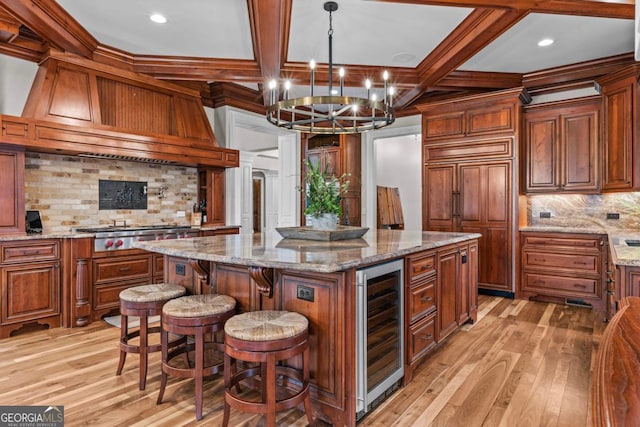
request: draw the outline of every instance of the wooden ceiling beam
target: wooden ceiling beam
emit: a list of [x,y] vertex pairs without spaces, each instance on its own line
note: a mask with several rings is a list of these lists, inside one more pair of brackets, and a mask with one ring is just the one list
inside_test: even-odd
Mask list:
[[464,7],[517,10],[530,12],[588,16],[611,18],[634,19],[635,13],[635,0],[549,0],[545,1],[533,0],[514,0],[507,2],[503,0],[375,0],[380,2],[414,4],[419,5],[430,5]]
[[430,87],[438,84],[440,80],[448,75],[525,16],[527,12],[503,9],[475,9],[463,22],[418,65],[417,70],[420,80],[416,86],[401,94],[397,101],[397,108],[401,108],[411,103]]
[[429,91],[433,90],[472,89],[480,88],[489,89],[506,89],[521,86],[523,76],[519,73],[486,72],[472,71],[461,71],[457,70],[450,73],[438,82],[437,86],[430,87]]
[[0,8],[0,42],[7,43],[11,43],[19,34],[20,26],[20,22],[16,20],[13,16],[9,15],[4,9]]
[[[281,75],[281,69],[286,50],[288,46],[288,38],[290,23],[292,0],[247,0],[248,5],[251,31],[254,51],[256,56],[257,63],[261,71],[262,83],[275,79],[279,79]],[[268,99],[267,93],[262,93],[265,103]],[[267,91],[267,85],[263,85],[263,91]]]
[[41,37],[53,47],[88,58],[90,59],[99,42],[56,2],[47,0],[8,0],[3,2],[3,6],[8,13]]
[[150,75],[160,79],[193,80],[202,80],[206,82],[240,82],[255,83],[263,80],[261,71],[256,62],[251,60],[237,60],[206,58],[197,58],[170,56],[157,56],[133,55],[133,62],[134,71]]

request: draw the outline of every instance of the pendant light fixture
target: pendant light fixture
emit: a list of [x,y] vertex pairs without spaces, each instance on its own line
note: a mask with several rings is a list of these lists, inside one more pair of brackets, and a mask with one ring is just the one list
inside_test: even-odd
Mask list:
[[314,60],[310,60],[310,95],[296,98],[290,99],[291,84],[289,80],[285,81],[281,90],[276,80],[270,80],[269,85],[269,105],[267,109],[267,120],[274,125],[282,128],[315,134],[344,134],[357,133],[381,128],[392,124],[395,120],[393,105],[394,88],[388,85],[389,73],[385,70],[382,76],[384,87],[382,99],[378,99],[369,79],[365,80],[363,92],[367,98],[362,97],[344,96],[344,82],[345,70],[341,67],[338,71],[339,89],[334,89],[333,82],[334,67],[333,62],[333,38],[332,15],[338,8],[338,4],[332,1],[324,2],[324,10],[329,12],[329,21],[328,40],[329,44],[328,81],[328,93],[321,95],[315,93],[315,72],[316,64]]

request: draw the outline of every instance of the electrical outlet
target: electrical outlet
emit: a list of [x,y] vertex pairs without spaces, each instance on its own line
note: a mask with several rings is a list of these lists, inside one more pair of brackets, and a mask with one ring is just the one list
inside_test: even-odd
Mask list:
[[549,212],[540,212],[540,218],[551,218],[551,213]]
[[297,285],[297,298],[300,299],[312,302],[314,301],[314,289],[312,288],[301,285]]
[[611,219],[618,220],[620,217],[619,213],[607,213],[606,215],[606,219]]
[[176,213],[176,217],[181,218],[182,216],[182,218],[186,216],[186,212],[184,211],[177,211]]

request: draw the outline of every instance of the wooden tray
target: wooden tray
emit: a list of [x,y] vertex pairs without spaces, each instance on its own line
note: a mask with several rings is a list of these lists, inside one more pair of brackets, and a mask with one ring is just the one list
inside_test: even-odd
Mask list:
[[321,241],[329,241],[355,239],[362,237],[369,229],[368,227],[338,226],[337,230],[317,230],[310,227],[284,227],[276,228],[276,230],[282,237],[290,239],[312,240]]

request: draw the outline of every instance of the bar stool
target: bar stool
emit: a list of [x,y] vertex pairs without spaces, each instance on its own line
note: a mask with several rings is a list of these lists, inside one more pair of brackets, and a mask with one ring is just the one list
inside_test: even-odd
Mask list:
[[[256,311],[237,315],[228,320],[225,326],[225,343],[224,366],[225,400],[223,426],[228,426],[231,407],[247,412],[266,414],[266,426],[275,426],[276,412],[293,408],[304,402],[304,408],[309,424],[313,425],[312,412],[309,393],[309,363],[308,320],[302,315],[294,312],[280,311]],[[261,390],[261,403],[243,398],[231,391],[239,382],[260,374]],[[281,394],[288,391],[288,395],[278,401],[276,394],[276,379],[279,375],[294,381],[287,381],[287,385],[299,384],[297,391],[282,387],[278,387]],[[287,360],[302,354],[302,370],[278,364],[278,362]],[[244,367],[236,372],[231,371],[234,367],[232,361],[260,363],[260,367]]]
[[[137,286],[126,289],[120,292],[121,333],[119,342],[120,354],[116,375],[120,375],[123,369],[127,353],[140,353],[139,390],[145,390],[148,362],[148,354],[154,352],[161,351],[160,344],[148,345],[149,334],[161,332],[161,326],[148,327],[148,316],[160,315],[163,305],[172,298],[180,297],[186,293],[186,289],[182,286],[162,283]],[[128,316],[138,316],[141,324],[137,330],[130,332],[128,325]],[[135,345],[128,342],[139,336],[139,344]]]
[[[235,314],[236,300],[230,296],[213,294],[202,294],[181,297],[170,301],[164,305],[162,312],[162,330],[161,334],[162,356],[162,372],[160,389],[157,404],[162,403],[168,375],[179,378],[195,378],[196,420],[202,420],[203,386],[203,377],[222,372],[223,365],[222,356],[224,348],[223,342],[206,342],[205,337],[223,331],[225,322]],[[184,343],[169,352],[168,337],[169,333],[192,337],[193,341]],[[177,356],[187,354],[195,349],[195,367],[188,365],[183,367],[171,362]],[[220,353],[220,359],[205,366],[205,351],[211,349]]]

